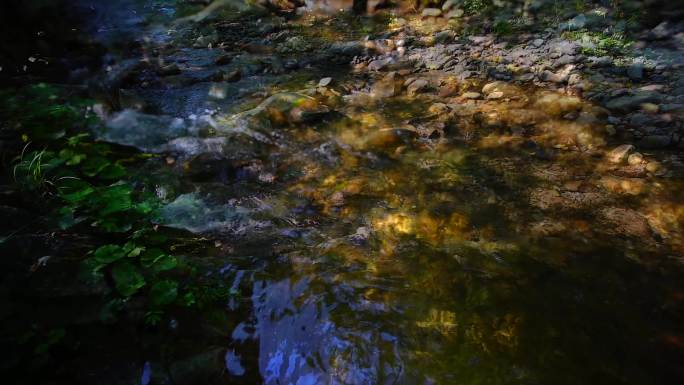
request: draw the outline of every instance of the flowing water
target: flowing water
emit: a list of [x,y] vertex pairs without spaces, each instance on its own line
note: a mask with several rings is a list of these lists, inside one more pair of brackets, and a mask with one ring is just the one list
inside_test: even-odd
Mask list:
[[[681,178],[621,179],[590,149],[606,145],[591,121],[567,123],[562,117],[568,110],[586,112],[596,107],[578,98],[559,98],[530,86],[511,86],[512,101],[488,103],[484,110],[436,104],[434,100],[406,95],[379,99],[362,93],[344,91],[345,83],[370,81],[345,63],[316,62],[291,70],[273,53],[243,47],[223,70],[243,69],[242,79],[231,83],[207,81],[222,50],[190,42],[171,21],[180,16],[170,1],[79,2],[84,9],[93,6],[91,35],[111,49],[113,71],[141,58],[120,48],[136,40],[147,60],[178,64],[182,74],[131,86],[118,111],[110,112],[100,138],[159,154],[134,172],[165,201],[159,222],[182,244],[190,237],[203,237],[193,247],[181,247],[197,265],[202,279],[226,284],[231,294],[223,307],[180,313],[161,331],[113,331],[111,337],[92,335],[100,347],[98,355],[70,358],[97,383],[127,383],[122,372],[145,384],[426,384],[673,384],[684,377],[682,248],[676,215],[684,208]],[[532,141],[498,130],[497,124],[516,125],[516,119],[556,127]],[[562,149],[568,135],[583,138],[580,152]],[[226,22],[228,34],[253,33]],[[319,78],[332,76],[332,87],[317,87]],[[166,44],[176,38],[189,42],[170,49]],[[127,341],[120,336],[137,335]]]

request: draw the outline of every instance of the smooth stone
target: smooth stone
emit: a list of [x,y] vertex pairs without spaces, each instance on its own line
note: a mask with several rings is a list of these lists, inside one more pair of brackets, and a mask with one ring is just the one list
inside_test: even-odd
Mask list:
[[630,154],[627,159],[628,164],[631,165],[638,165],[643,163],[644,159],[643,155],[642,154],[637,152],[637,153]]
[[635,80],[639,80],[643,79],[644,75],[644,67],[643,63],[639,62],[636,62],[632,64],[627,68],[627,74],[630,79]]
[[449,10],[460,2],[459,0],[448,0],[444,2],[441,9],[445,12]]
[[319,87],[326,87],[332,83],[332,77],[327,77],[320,79],[320,80],[318,84]]
[[617,147],[611,151],[608,155],[608,159],[610,162],[618,164],[624,162],[628,158],[629,154],[633,152],[635,148],[632,144],[624,144]]
[[477,92],[467,92],[463,94],[463,98],[466,99],[474,100],[477,99],[481,99],[483,95]]
[[423,79],[416,79],[416,80],[412,82],[408,85],[407,90],[408,94],[410,95],[414,95],[423,91],[427,88],[428,84],[429,84],[427,80]]
[[442,13],[443,12],[439,9],[437,8],[424,8],[421,14],[422,17],[437,17],[441,15]]
[[496,91],[492,92],[487,95],[487,99],[492,100],[500,99],[503,98],[504,94],[504,92],[500,91]]
[[459,8],[449,11],[445,16],[445,17],[449,19],[454,19],[461,18],[464,14],[464,10]]

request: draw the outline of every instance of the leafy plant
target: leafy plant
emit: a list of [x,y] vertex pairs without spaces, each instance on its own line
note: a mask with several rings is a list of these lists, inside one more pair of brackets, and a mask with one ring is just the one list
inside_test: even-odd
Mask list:
[[154,194],[146,191],[128,178],[125,162],[130,162],[131,158],[121,159],[109,144],[96,142],[83,129],[94,122],[87,113],[87,103],[77,99],[61,97],[58,88],[40,84],[13,93],[0,90],[0,97],[5,103],[0,106],[0,114],[17,132],[26,143],[21,153],[15,158],[12,173],[18,186],[28,192],[36,193],[45,198],[55,226],[62,230],[81,231],[106,236],[109,242],[91,251],[83,262],[83,278],[96,281],[108,277],[117,295],[103,309],[103,319],[114,319],[116,313],[124,309],[130,297],[140,294],[146,297],[151,314],[162,315],[164,308],[178,301],[182,305],[194,305],[194,298],[175,281],[166,276],[179,266],[178,258],[163,251],[162,240],[155,236],[152,223],[160,203]]

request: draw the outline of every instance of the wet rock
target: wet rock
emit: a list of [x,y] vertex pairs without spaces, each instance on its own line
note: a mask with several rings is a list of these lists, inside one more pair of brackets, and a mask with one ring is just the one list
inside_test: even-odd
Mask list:
[[607,190],[619,194],[638,195],[643,193],[646,188],[646,182],[640,178],[629,178],[609,176],[601,177],[600,184]]
[[319,87],[325,87],[329,86],[332,82],[332,77],[327,77],[320,79],[320,80],[318,84]]
[[562,116],[568,113],[577,111],[582,107],[582,103],[581,99],[575,96],[569,96],[553,92],[543,92],[537,99],[534,104],[536,107],[550,115],[555,116]]
[[227,82],[236,82],[240,80],[242,76],[242,75],[240,70],[233,70],[223,76],[223,80]]
[[460,88],[457,83],[451,83],[442,86],[439,91],[439,96],[443,98],[455,96],[459,94],[460,90]]
[[661,95],[653,92],[641,92],[633,95],[622,96],[612,99],[605,104],[606,108],[621,112],[629,112],[637,108],[644,103],[657,103],[661,100]]
[[540,77],[542,81],[547,81],[555,83],[562,83],[566,81],[567,79],[563,76],[559,74],[554,73],[548,70],[545,70]]
[[161,146],[173,139],[187,135],[187,128],[185,123],[182,119],[159,115],[152,115],[146,114],[133,110],[124,110],[113,115],[109,120],[105,122],[105,129],[99,134],[99,138],[110,142],[137,147],[144,151],[160,151]]
[[268,223],[260,222],[253,220],[249,217],[250,211],[246,208],[229,204],[215,203],[197,193],[181,194],[175,200],[163,207],[160,211],[160,224],[175,228],[184,229],[196,233],[220,232],[225,233],[240,233],[252,229],[268,227]]
[[638,165],[643,163],[644,162],[644,158],[642,154],[637,152],[637,153],[630,154],[627,159],[628,164],[633,166],[634,165]]
[[168,65],[164,66],[163,66],[157,69],[157,73],[161,76],[168,76],[177,75],[181,73],[181,70],[176,63]]
[[630,154],[634,151],[635,147],[629,144],[624,144],[617,147],[610,152],[607,156],[607,158],[610,162],[618,164],[625,162]]
[[587,18],[584,14],[580,14],[571,19],[560,28],[562,29],[571,30],[571,31],[575,30],[579,30],[583,28],[587,25]]
[[487,95],[487,99],[490,100],[495,100],[500,99],[504,97],[504,92],[500,91],[493,91],[495,92],[491,92]]
[[372,71],[382,71],[384,70],[393,64],[395,64],[396,60],[392,57],[388,57],[384,58],[371,61],[368,66],[368,69]]
[[376,99],[380,99],[392,97],[398,94],[401,90],[401,79],[397,76],[395,72],[390,72],[384,77],[380,80],[375,82],[371,88],[370,93],[371,97]]
[[384,150],[393,149],[398,146],[412,143],[418,136],[416,132],[411,130],[395,128],[388,129],[382,129],[371,132],[362,144],[360,149],[367,150]]
[[429,84],[427,80],[423,79],[417,79],[413,81],[407,86],[407,91],[410,96],[413,96],[417,94],[426,90]]
[[550,45],[550,51],[559,55],[574,55],[578,52],[581,47],[579,43],[573,41],[563,40],[556,40],[549,43]]
[[664,21],[656,26],[650,31],[648,35],[650,39],[655,40],[662,40],[670,38],[674,33],[674,29],[668,21]]
[[259,105],[253,112],[265,112],[268,116],[271,122],[276,124],[308,122],[330,112],[330,110],[313,98],[302,94],[290,92],[286,92],[273,95],[268,98]]
[[644,66],[642,62],[633,62],[627,69],[627,73],[628,77],[632,80],[641,80],[644,76]]
[[456,6],[460,4],[460,1],[458,0],[446,0],[442,6],[441,9],[443,12],[446,12]]
[[658,162],[656,161],[651,161],[646,164],[646,170],[651,173],[655,173],[662,169],[662,165]]
[[224,65],[228,64],[232,61],[233,57],[231,55],[227,54],[225,54],[218,56],[214,61],[214,63],[217,65]]
[[638,141],[639,146],[648,149],[656,149],[668,147],[672,143],[672,138],[668,135],[647,135],[642,138]]
[[212,85],[209,90],[209,96],[216,99],[224,99],[227,97],[228,93],[228,87],[226,84],[222,84],[218,83],[220,84],[212,84]]
[[472,100],[481,99],[483,95],[477,92],[467,92],[462,95],[462,96],[464,99],[468,99]]
[[421,14],[422,17],[437,17],[441,15],[442,13],[443,12],[439,9],[437,8],[424,8]]
[[446,31],[441,31],[437,33],[434,36],[436,44],[437,43],[448,44],[448,43],[453,41],[456,35],[454,31],[448,30],[444,30]]
[[538,48],[544,45],[545,41],[542,39],[536,39],[531,42],[531,44],[532,46]]
[[[171,140],[163,148],[164,152],[169,152],[184,157],[192,156],[204,153],[222,153],[228,142],[228,138],[219,136],[220,137],[213,137],[203,138],[187,136]],[[241,149],[246,150],[246,145]],[[235,153],[239,153],[236,150]]]
[[600,221],[605,225],[604,230],[606,233],[639,238],[643,240],[647,240],[651,238],[651,230],[647,220],[643,215],[633,210],[615,207],[609,207],[600,211],[599,216]]
[[187,162],[185,163],[183,168],[184,174],[193,180],[198,181],[219,180],[217,181],[226,182],[234,176],[235,171],[229,159],[218,153],[205,153],[195,156]]

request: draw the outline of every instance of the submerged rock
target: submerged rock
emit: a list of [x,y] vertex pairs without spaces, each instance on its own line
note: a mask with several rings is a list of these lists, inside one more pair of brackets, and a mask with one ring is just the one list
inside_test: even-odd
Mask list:
[[374,83],[371,88],[370,95],[372,98],[379,99],[392,97],[398,94],[401,90],[401,81],[395,72],[390,72],[384,77],[380,80]]
[[151,115],[133,110],[127,109],[113,115],[109,120],[105,122],[105,127],[99,135],[100,139],[119,144],[133,146],[144,151],[157,152],[162,150],[162,146],[171,140],[179,137],[187,135],[188,131],[185,123],[183,119],[160,115]]
[[634,146],[629,144],[624,144],[617,147],[610,152],[607,157],[610,162],[618,164],[623,163],[634,150]]
[[203,197],[197,193],[181,194],[175,200],[163,207],[160,211],[160,224],[170,227],[184,229],[194,233],[204,233],[213,232],[243,234],[247,231],[267,227],[271,224],[267,222],[254,220],[250,218],[251,209],[235,205],[220,203],[213,203],[210,197]]

